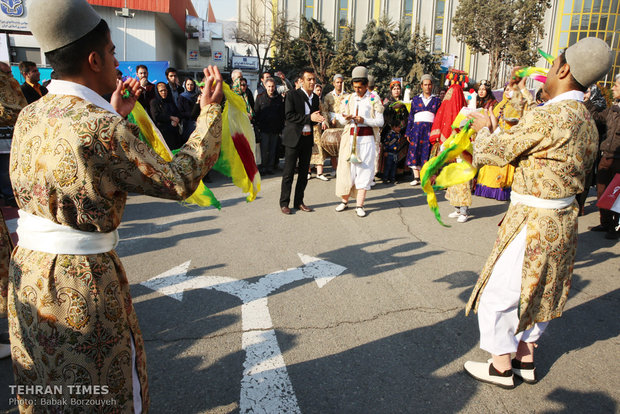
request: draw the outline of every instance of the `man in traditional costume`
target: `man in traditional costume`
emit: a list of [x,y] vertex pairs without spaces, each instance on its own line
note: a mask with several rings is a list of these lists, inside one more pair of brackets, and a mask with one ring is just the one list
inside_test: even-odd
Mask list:
[[[501,225],[494,248],[478,280],[465,311],[477,310],[480,333],[480,347],[493,355],[488,362],[465,362],[464,369],[474,378],[506,388],[514,388],[514,374],[531,384],[537,381],[534,362],[535,344],[551,319],[561,316],[569,292],[576,250],[578,206],[574,196],[583,191],[585,175],[591,169],[596,156],[598,135],[594,121],[582,101],[585,89],[606,74],[612,66],[612,52],[605,42],[597,38],[585,38],[570,47],[554,61],[544,87],[550,98],[544,105],[526,112],[518,124],[509,130],[490,132],[492,122],[487,114],[476,113],[473,127],[478,133],[474,146],[473,161],[475,166],[488,165],[502,166],[511,163],[516,165],[509,209]],[[515,357],[511,362],[511,353],[516,353]]]
[[368,90],[368,71],[365,67],[357,66],[352,73],[354,92],[345,100],[343,113],[338,115],[338,119],[345,126],[340,145],[336,185],[336,196],[341,197],[341,202],[336,208],[337,213],[347,209],[350,196],[356,198],[356,213],[360,218],[365,216],[364,204],[366,193],[371,187],[375,173],[375,162],[377,154],[375,141],[380,139],[380,130],[384,123],[382,102],[379,96]]
[[[4,62],[0,62],[0,131],[2,131],[0,142],[0,190],[6,204],[14,203],[14,198],[9,176],[9,156],[14,126],[21,111],[27,104],[19,84],[12,74],[10,66]],[[0,209],[0,318],[7,318],[7,301],[10,257],[14,247],[4,218]],[[2,332],[3,337],[0,341],[0,358],[10,357],[10,345],[4,337],[6,333]]]
[[406,162],[407,166],[413,170],[413,181],[409,184],[417,186],[420,182],[420,171],[425,162],[430,158],[430,152],[431,146],[429,138],[435,116],[441,104],[441,100],[436,96],[432,94],[433,84],[433,79],[431,75],[425,74],[421,78],[422,93],[412,99],[410,112],[405,135],[409,143],[409,147]]
[[[221,138],[222,77],[216,67],[205,68],[206,84],[200,104],[202,109],[194,133],[168,164],[140,139],[138,127],[124,120],[135,104],[140,87],[135,78],[120,83],[116,78],[117,63],[108,25],[85,0],[32,0],[29,12],[29,26],[59,78],[51,83],[48,95],[23,109],[16,124],[11,155],[11,177],[20,211],[17,231],[19,240],[10,264],[8,302],[9,326],[15,382],[22,412],[45,412],[83,413],[88,402],[78,406],[62,405],[40,407],[52,398],[102,401],[115,412],[130,413],[147,412],[149,407],[148,387],[144,344],[131,298],[127,276],[114,249],[118,242],[118,228],[129,192],[182,201],[193,193],[200,181],[218,158]],[[31,386],[19,390],[20,385],[52,386],[52,394],[39,395]],[[112,92],[111,101],[107,102],[100,96]],[[80,386],[90,387],[90,394],[82,394]]]
[[325,137],[330,136],[330,145],[326,145],[326,150],[331,158],[332,171],[335,173],[337,169],[339,144],[344,125],[339,122],[337,115],[342,113],[343,105],[345,98],[347,94],[344,90],[344,77],[340,74],[335,74],[332,82],[334,89],[325,96],[324,100],[325,110],[328,116],[329,129],[324,131],[323,133]]

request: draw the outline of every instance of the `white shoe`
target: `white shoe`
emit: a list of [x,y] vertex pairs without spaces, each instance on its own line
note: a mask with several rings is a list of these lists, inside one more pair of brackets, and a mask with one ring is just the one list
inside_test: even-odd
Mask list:
[[468,361],[464,364],[464,368],[467,373],[475,379],[484,382],[499,386],[500,388],[510,389],[514,388],[514,376],[512,370],[509,370],[504,373],[500,373],[493,367],[492,362],[480,362]]
[[343,202],[342,202],[335,208],[336,212],[341,212],[348,208],[348,204]]
[[512,366],[512,370],[514,374],[522,379],[524,383],[533,384],[538,381],[537,378],[534,363],[524,363],[519,361],[513,358],[511,362]]
[[460,216],[460,212],[459,211],[455,211],[451,213],[447,216],[450,218],[458,218]]
[[356,207],[356,213],[358,217],[365,217],[366,215],[366,213],[363,207]]
[[370,185],[372,187],[376,185],[376,181],[375,183],[374,178]]
[[462,223],[464,223],[468,221],[469,217],[468,215],[459,214],[458,219],[457,217],[457,222]]
[[420,184],[420,181],[416,179],[414,179],[414,180],[410,182],[411,187],[412,186],[415,186]]
[[2,343],[0,345],[0,359],[2,359],[10,356],[11,354],[11,349],[10,344],[6,344]]
[[312,178],[312,174],[310,173],[308,173],[307,178],[308,180]]
[[317,178],[323,181],[329,181],[329,178],[327,177],[323,174],[319,174],[318,176],[317,174]]

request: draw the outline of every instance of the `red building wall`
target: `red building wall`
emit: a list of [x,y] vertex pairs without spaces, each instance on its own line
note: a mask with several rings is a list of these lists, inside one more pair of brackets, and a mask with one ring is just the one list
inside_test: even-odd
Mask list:
[[[190,0],[126,0],[126,4],[129,9],[147,11],[170,14],[182,30],[185,31],[185,25],[186,9],[188,14],[197,17],[197,14]],[[89,4],[96,6],[109,7],[119,9],[125,7],[125,0],[88,0]]]

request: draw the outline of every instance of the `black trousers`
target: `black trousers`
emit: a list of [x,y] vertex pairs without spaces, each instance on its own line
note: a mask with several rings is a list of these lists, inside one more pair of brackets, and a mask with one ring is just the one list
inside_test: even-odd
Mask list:
[[285,160],[281,186],[280,207],[288,207],[290,202],[290,197],[295,170],[296,165],[298,165],[298,174],[295,189],[293,208],[295,208],[304,203],[303,199],[305,190],[307,183],[307,177],[312,153],[313,139],[312,135],[303,136],[301,135],[297,145],[294,147],[285,146]]

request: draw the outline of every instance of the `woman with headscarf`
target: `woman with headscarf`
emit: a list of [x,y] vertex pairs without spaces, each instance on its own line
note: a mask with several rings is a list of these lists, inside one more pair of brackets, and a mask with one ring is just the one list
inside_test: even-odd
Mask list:
[[[430,136],[430,140],[431,144],[442,145],[456,131],[452,129],[452,124],[462,108],[466,105],[466,102],[460,80],[453,83],[448,90],[434,120]],[[471,181],[453,186],[447,188],[446,197],[451,205],[455,207],[455,211],[449,214],[449,218],[456,218],[459,223],[466,223],[469,219],[469,208],[472,202],[471,185]]]
[[196,121],[199,111],[195,111],[196,105],[199,109],[200,90],[196,87],[196,83],[192,78],[187,78],[184,83],[185,92],[181,93],[178,98],[177,105],[178,106],[183,127],[182,139],[182,143],[185,143],[196,127]]
[[163,137],[170,150],[179,149],[182,145],[179,131],[180,117],[180,113],[176,105],[173,101],[164,82],[159,82],[156,86],[156,97],[150,102],[152,118]]
[[[438,97],[432,94],[433,86],[433,79],[431,75],[426,74],[421,77],[421,81],[420,85],[422,90],[421,94],[412,98],[408,122],[405,135],[409,143],[406,165],[412,169],[413,179],[409,184],[416,185],[420,184],[420,171],[422,167],[430,158],[431,145],[430,136],[433,126],[442,104]],[[459,107],[454,115],[458,114]]]
[[[409,144],[404,134],[407,123],[409,112],[406,106],[402,100],[402,91],[401,82],[397,80],[393,80],[390,84],[390,96],[384,100],[384,126],[381,133],[381,140],[384,141],[391,130],[391,125],[400,125],[400,132],[401,138],[399,142],[399,148],[397,158],[397,165],[402,164],[407,155]],[[383,171],[383,162],[386,160],[384,155],[381,160],[382,161],[378,171]]]
[[479,108],[489,109],[493,109],[498,103],[493,94],[491,87],[491,83],[487,80],[481,80],[477,92],[477,98],[476,107]]
[[[499,201],[509,201],[514,172],[515,167],[509,164],[503,167],[485,165],[478,172],[474,194],[478,196],[495,199]],[[529,91],[514,90],[508,87],[504,92],[502,101],[498,103],[493,107],[489,106],[478,106],[488,109],[493,109],[494,114],[498,117],[499,127],[503,130],[507,130],[517,124],[523,113],[529,107],[537,106]],[[483,83],[488,81],[482,81],[479,90],[479,94],[483,88]]]

